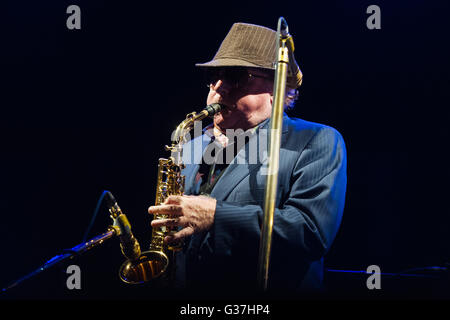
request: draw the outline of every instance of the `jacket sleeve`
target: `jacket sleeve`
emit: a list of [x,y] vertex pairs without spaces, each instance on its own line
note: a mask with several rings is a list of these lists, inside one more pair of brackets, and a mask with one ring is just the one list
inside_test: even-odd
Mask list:
[[[286,252],[294,252],[300,254],[302,258],[312,261],[320,259],[327,251],[335,238],[341,221],[345,201],[346,179],[346,153],[345,146],[342,136],[334,129],[330,127],[323,127],[314,135],[304,149],[300,153],[290,175],[290,188],[287,196],[275,210],[273,232],[273,249],[280,247]],[[246,248],[258,248],[260,237],[260,227],[263,215],[263,208],[258,205],[252,205],[222,201],[217,201],[214,225],[203,243],[214,254],[224,256],[234,254],[233,250],[246,250]]]

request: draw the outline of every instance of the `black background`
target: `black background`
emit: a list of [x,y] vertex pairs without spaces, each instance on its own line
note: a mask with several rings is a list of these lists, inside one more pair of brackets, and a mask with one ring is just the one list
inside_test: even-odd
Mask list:
[[[450,260],[448,193],[449,99],[450,69],[448,1],[304,1],[174,2],[96,1],[3,1],[0,5],[0,120],[1,256],[0,283],[2,287],[37,268],[54,255],[81,242],[99,197],[104,189],[112,191],[131,222],[135,234],[144,247],[150,240],[148,208],[154,200],[157,158],[168,156],[163,147],[169,142],[172,129],[190,112],[205,106],[207,90],[194,63],[210,61],[233,22],[247,22],[275,28],[279,16],[285,16],[296,45],[295,53],[304,75],[300,98],[290,115],[333,126],[344,135],[348,154],[348,189],[342,226],[325,262],[328,268],[346,270],[365,270],[371,264],[379,265],[382,272],[393,273],[416,267],[443,266]],[[82,271],[82,291],[69,291],[65,286],[65,266],[46,272],[1,296],[8,299],[103,298],[145,298],[153,295],[142,288],[131,288],[121,283],[116,273],[123,260],[116,238],[76,260]],[[404,298],[412,287],[423,298],[448,297],[448,292],[441,288],[443,280],[402,280],[386,277],[376,294],[366,289],[366,274],[334,274],[327,275],[332,291],[352,296]],[[381,31],[366,28],[367,7],[375,3],[381,7]],[[81,7],[81,30],[68,30],[66,9],[72,3]],[[106,208],[102,207],[89,236],[102,233],[110,223]]]

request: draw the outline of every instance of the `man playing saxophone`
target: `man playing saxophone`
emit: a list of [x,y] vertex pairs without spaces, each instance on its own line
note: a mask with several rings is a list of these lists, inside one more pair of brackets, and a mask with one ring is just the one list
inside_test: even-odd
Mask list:
[[[202,161],[186,161],[184,172],[186,185],[183,196],[169,196],[163,204],[149,207],[149,214],[167,214],[169,218],[152,220],[151,227],[172,226],[180,228],[175,234],[166,237],[165,242],[185,241],[183,250],[177,253],[177,279],[191,292],[202,292],[207,296],[222,294],[226,295],[251,292],[257,289],[257,268],[266,176],[264,160],[259,158],[256,162],[248,161],[255,151],[249,152],[252,143],[256,143],[259,151],[268,143],[262,137],[268,132],[273,100],[274,66],[276,55],[276,32],[265,27],[243,23],[235,23],[231,28],[213,59],[208,63],[197,64],[205,73],[209,89],[206,104],[219,103],[225,107],[214,116],[212,125],[206,128],[203,135],[187,142],[183,149],[191,150],[196,141],[201,141]],[[337,130],[328,126],[290,117],[285,114],[283,120],[278,177],[279,182],[274,215],[273,234],[268,289],[288,293],[321,290],[323,285],[323,258],[332,244],[340,225],[344,208],[346,184],[346,151],[343,139]],[[287,86],[292,92],[301,84],[290,73],[287,80]],[[248,137],[248,143],[236,143],[236,133],[232,138],[228,133],[237,131]],[[218,155],[230,151],[234,156],[232,161],[218,161]],[[205,161],[205,154],[210,154],[210,146],[214,146],[214,161]],[[189,152],[191,159],[199,159],[198,155]]]

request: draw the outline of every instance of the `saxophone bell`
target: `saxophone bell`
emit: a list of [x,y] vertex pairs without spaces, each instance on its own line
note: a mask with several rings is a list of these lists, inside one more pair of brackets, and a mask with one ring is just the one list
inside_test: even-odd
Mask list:
[[142,253],[140,257],[136,260],[126,260],[122,265],[119,270],[119,276],[122,281],[128,284],[142,284],[146,282],[160,278],[166,271],[169,265],[169,258],[165,253],[161,251],[150,250]]

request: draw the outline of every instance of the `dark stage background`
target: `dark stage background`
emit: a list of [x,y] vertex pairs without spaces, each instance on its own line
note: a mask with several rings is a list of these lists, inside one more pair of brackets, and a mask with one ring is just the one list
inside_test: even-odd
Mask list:
[[[255,23],[276,29],[277,17],[285,16],[295,40],[297,60],[305,74],[299,102],[290,115],[336,127],[345,138],[348,155],[348,188],[343,222],[335,242],[326,258],[326,268],[344,270],[364,270],[375,263],[387,274],[414,268],[432,266],[445,267],[450,260],[448,193],[449,88],[450,82],[448,1],[247,1],[219,3],[203,2],[75,1],[3,1],[0,5],[0,108],[1,263],[0,282],[1,287],[35,269],[62,250],[80,243],[102,191],[106,189],[113,192],[132,224],[136,236],[146,248],[150,239],[147,209],[154,200],[157,158],[168,156],[162,147],[169,142],[171,131],[190,112],[205,106],[207,90],[194,63],[209,61],[234,22]],[[155,295],[142,288],[130,288],[121,283],[117,274],[122,258],[116,238],[87,253],[74,262],[82,268],[82,290],[69,291],[65,285],[65,267],[52,269],[2,295],[2,299],[93,298],[145,298]],[[435,272],[439,279],[382,276],[382,290],[369,291],[366,286],[367,274],[328,272],[327,279],[330,290],[336,297],[393,298],[417,297],[424,298],[448,297],[448,274]],[[366,9],[371,3],[381,7],[381,30],[368,30]],[[81,7],[81,30],[68,30],[66,9],[72,3]],[[104,232],[111,221],[103,205],[89,236]]]

